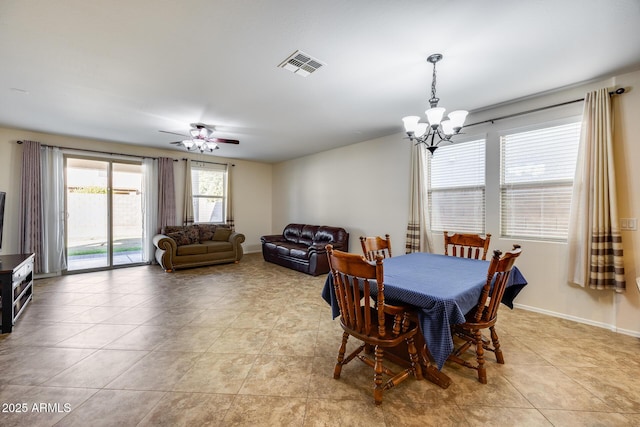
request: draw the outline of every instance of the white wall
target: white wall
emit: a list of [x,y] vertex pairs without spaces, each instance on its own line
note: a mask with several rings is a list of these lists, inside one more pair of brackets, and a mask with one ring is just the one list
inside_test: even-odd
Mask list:
[[273,198],[273,231],[279,233],[287,223],[301,223],[344,227],[350,234],[350,251],[360,251],[358,236],[390,233],[393,247],[403,248],[408,210],[408,200],[410,144],[395,135],[369,141],[274,165]]
[[[357,236],[391,234],[395,254],[403,253],[408,209],[409,175],[409,142],[400,134],[377,139],[274,165],[273,210],[273,229],[277,232],[290,222],[344,226],[350,233],[350,251],[359,251]],[[521,307],[617,330],[640,337],[640,296],[635,283],[640,257],[638,231],[624,231],[623,236],[627,292],[621,296],[609,291],[595,291],[565,284],[567,244],[520,241],[524,251],[517,264],[529,283],[515,302]],[[581,98],[587,91],[602,87],[626,87],[627,93],[613,98],[616,123],[615,141],[619,210],[620,218],[638,217],[640,213],[640,128],[640,91],[632,89],[640,87],[640,70],[611,79],[578,86],[476,113],[467,120],[469,124],[514,113]],[[578,116],[582,113],[582,102],[483,125],[465,128],[465,138],[487,137],[487,232],[492,233],[491,248],[508,249],[517,241],[500,238],[499,219],[499,135],[503,131]],[[435,251],[442,253],[442,234],[434,234]]]
[[[194,160],[221,162],[229,162],[236,165],[232,170],[235,222],[236,230],[244,234],[246,239],[242,249],[247,253],[260,251],[260,237],[271,231],[272,217],[271,190],[272,164],[261,163],[188,153],[174,150],[164,150],[138,146],[75,138],[0,127],[0,190],[7,193],[3,239],[1,254],[16,253],[18,249],[19,198],[22,156],[22,145],[16,144],[17,140],[33,140],[48,145],[70,148],[93,150],[142,156],[165,157],[180,159],[188,157]],[[174,162],[177,208],[176,217],[179,222],[182,217],[184,177],[184,162]]]

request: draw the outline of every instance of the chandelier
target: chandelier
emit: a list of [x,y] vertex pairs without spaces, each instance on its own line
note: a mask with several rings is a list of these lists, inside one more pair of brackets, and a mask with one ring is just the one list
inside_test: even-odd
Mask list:
[[219,148],[218,144],[213,140],[212,135],[213,131],[210,129],[202,125],[198,125],[189,131],[191,139],[186,139],[180,142],[188,151],[199,151],[200,153],[211,152]]
[[447,120],[442,120],[446,109],[438,106],[439,98],[436,97],[436,63],[443,58],[442,54],[432,54],[426,60],[433,65],[433,71],[431,89],[430,108],[425,111],[428,123],[420,122],[420,116],[407,116],[402,119],[404,124],[405,130],[410,140],[416,143],[423,143],[432,154],[438,148],[438,144],[444,141],[450,141],[451,137],[459,133],[462,128],[468,112],[464,110],[458,110],[450,112]]

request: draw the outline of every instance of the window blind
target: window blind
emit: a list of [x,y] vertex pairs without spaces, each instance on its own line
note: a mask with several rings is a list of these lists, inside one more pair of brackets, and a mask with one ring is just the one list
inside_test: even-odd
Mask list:
[[429,215],[432,230],[484,234],[485,230],[485,140],[481,139],[467,142],[452,144],[441,147],[432,155],[428,152],[428,183]]
[[580,133],[580,121],[563,125],[543,128],[535,130],[505,135],[501,137],[501,234],[505,237],[532,238],[542,240],[567,240],[569,215]]

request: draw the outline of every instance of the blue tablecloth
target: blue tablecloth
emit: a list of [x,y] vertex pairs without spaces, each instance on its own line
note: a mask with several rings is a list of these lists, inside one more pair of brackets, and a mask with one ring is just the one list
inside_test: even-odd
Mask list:
[[[451,332],[451,326],[465,322],[465,316],[477,303],[488,272],[489,261],[485,261],[426,253],[414,253],[384,259],[385,300],[411,305],[417,308],[423,334],[429,350],[440,370],[454,348]],[[513,299],[527,283],[518,269],[514,267],[501,302],[513,309]],[[323,299],[331,304],[333,317],[339,316],[339,308],[335,299],[332,276],[329,274],[322,292]]]

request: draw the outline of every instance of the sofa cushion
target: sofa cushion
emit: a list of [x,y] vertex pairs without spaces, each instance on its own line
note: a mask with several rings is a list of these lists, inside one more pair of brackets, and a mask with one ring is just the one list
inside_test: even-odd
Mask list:
[[190,244],[178,246],[176,254],[179,256],[186,255],[190,255],[207,254],[207,247],[202,244],[197,243],[195,244]]
[[341,243],[347,238],[347,234],[345,230],[338,227],[322,226],[319,227],[314,239],[314,243],[319,244],[327,244],[336,242]]
[[207,253],[228,252],[234,250],[233,243],[226,241],[207,241],[202,244],[205,246]]
[[230,228],[222,226],[218,226],[215,230],[212,240],[217,241],[228,241],[232,231]]
[[309,252],[306,248],[291,248],[290,251],[289,255],[292,257],[297,258],[304,259],[308,258]]
[[302,228],[298,243],[302,244],[306,246],[311,246],[313,243],[316,234],[320,226],[310,225],[304,225],[304,227]]
[[271,251],[275,251],[276,249],[276,248],[280,242],[266,242],[262,244]]
[[217,226],[218,225],[212,224],[198,224],[199,240],[200,242],[213,240],[214,234],[216,230]]
[[288,241],[294,243],[298,243],[301,233],[303,226],[302,224],[290,224],[285,227],[283,233],[283,237]]

